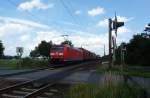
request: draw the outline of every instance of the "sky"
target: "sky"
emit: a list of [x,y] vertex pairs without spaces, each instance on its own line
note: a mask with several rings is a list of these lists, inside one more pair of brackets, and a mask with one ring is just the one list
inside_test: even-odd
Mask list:
[[117,43],[118,45],[122,42],[129,42],[133,35],[138,33],[143,32],[145,25],[150,22],[150,12],[149,14],[148,9],[150,2],[150,0],[1,0],[0,3],[0,41],[1,39],[5,48],[4,55],[16,55],[16,47],[23,47],[24,51],[23,56],[28,56],[31,50],[33,50],[42,40],[51,41],[56,44],[59,44],[66,39],[61,36],[64,35],[68,35],[67,39],[71,40],[75,47],[82,47],[94,52],[99,55],[103,55],[104,51],[104,44],[106,48],[106,53],[108,53],[108,18],[114,19],[115,11],[117,14],[118,21],[124,21],[126,25],[118,29]]

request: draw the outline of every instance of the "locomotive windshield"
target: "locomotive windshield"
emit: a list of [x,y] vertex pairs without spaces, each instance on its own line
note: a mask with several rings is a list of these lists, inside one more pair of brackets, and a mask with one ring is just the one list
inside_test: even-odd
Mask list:
[[57,52],[55,51],[59,52],[62,52],[64,48],[59,46],[55,47],[52,47],[51,50],[53,52]]

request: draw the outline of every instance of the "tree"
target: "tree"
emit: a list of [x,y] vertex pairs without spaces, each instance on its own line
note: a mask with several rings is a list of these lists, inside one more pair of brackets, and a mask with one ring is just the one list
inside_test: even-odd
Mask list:
[[[150,62],[150,36],[149,38],[150,34],[145,33],[141,33],[141,34],[134,35],[132,39],[131,39],[129,43],[125,44],[126,50],[125,61],[127,64],[134,65],[142,65],[149,66]],[[116,58],[120,57],[120,45],[117,50],[115,51],[117,51],[116,56]],[[119,59],[116,60],[119,62]]]
[[39,57],[40,55],[38,51],[38,47],[34,47],[36,48],[30,52],[30,56],[33,57]]
[[50,50],[53,44],[52,45],[52,41],[48,42],[44,41],[40,41],[42,42],[36,47],[35,48],[35,49],[30,52],[30,56],[33,57],[39,57],[40,56],[45,57],[49,57]]
[[4,55],[4,49],[5,49],[1,40],[0,41],[0,57],[1,59]]
[[145,33],[140,33],[142,34],[135,35],[128,45],[127,46],[127,50],[128,56],[127,54],[128,58],[126,59],[127,61],[127,63],[141,65],[149,65],[150,63],[150,39],[149,37],[150,35]]
[[72,42],[68,40],[66,40],[60,44],[63,45],[67,44],[71,46],[73,46]]
[[49,57],[50,50],[52,46],[52,41],[48,42],[44,41],[40,41],[42,42],[38,45],[38,51],[41,56],[45,57]]

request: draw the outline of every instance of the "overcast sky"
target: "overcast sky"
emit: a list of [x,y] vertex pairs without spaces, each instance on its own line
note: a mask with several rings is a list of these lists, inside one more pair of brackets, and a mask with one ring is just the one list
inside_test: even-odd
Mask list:
[[118,20],[125,22],[125,26],[120,28],[118,31],[117,43],[121,43],[123,41],[128,42],[132,37],[135,33],[142,32],[146,24],[150,21],[150,17],[149,8],[150,0],[0,0],[0,39],[3,43],[5,47],[5,55],[16,55],[16,47],[19,46],[24,47],[24,56],[29,55],[30,51],[34,49],[38,44],[42,40],[50,41],[51,39],[54,43],[58,44],[64,40],[61,36],[65,34],[69,35],[68,39],[71,40],[76,47],[81,47],[81,46],[98,54],[103,55],[103,47],[105,43],[107,52],[108,48],[108,27],[107,29],[108,23],[108,18],[113,18],[115,11],[117,12]]

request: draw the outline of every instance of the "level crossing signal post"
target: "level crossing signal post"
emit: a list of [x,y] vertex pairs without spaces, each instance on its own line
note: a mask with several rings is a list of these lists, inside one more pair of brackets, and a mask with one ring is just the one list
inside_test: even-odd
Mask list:
[[16,47],[16,50],[17,56],[19,60],[19,63],[18,61],[19,64],[20,69],[21,67],[21,58],[23,54],[23,47]]
[[108,24],[109,38],[109,42],[108,40],[109,44],[109,69],[111,69],[113,65],[113,60],[114,62],[113,57],[114,54],[115,56],[114,52],[115,54],[116,40],[117,39],[112,36],[112,31],[114,30],[117,38],[117,31],[119,27],[124,26],[124,22],[118,22],[116,14],[115,13],[115,18],[113,21],[110,17],[108,20]]

